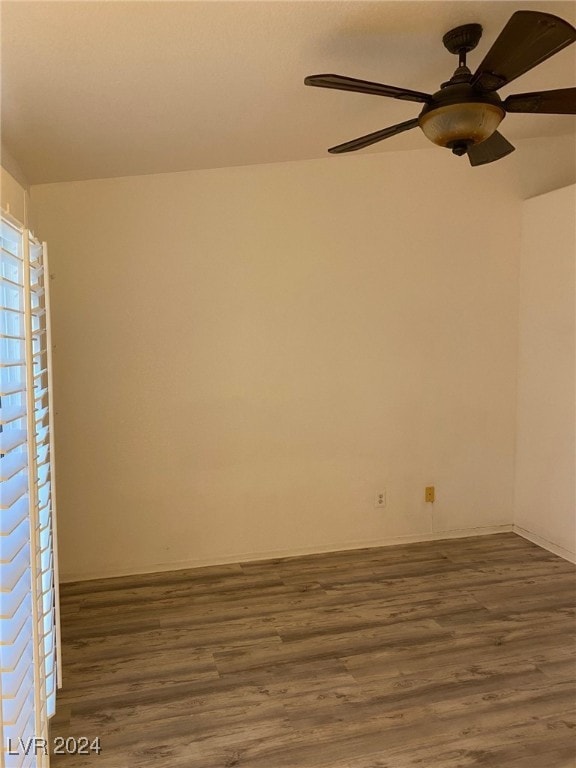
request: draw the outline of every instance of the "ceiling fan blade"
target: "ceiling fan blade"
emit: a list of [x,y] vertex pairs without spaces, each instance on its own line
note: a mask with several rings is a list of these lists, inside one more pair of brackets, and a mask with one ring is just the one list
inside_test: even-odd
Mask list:
[[335,74],[321,74],[308,76],[304,80],[305,85],[371,94],[389,97],[404,100],[427,103],[431,100],[431,95],[425,93],[383,84],[371,82]]
[[358,150],[402,132],[409,130],[419,125],[418,117],[389,127],[330,148],[328,152],[335,154],[343,153]]
[[494,91],[528,71],[576,40],[576,30],[565,20],[547,13],[520,10],[514,13],[494,43],[475,73],[471,82],[478,89],[486,91]]
[[566,88],[554,90],[519,94],[512,95],[507,97],[504,102],[504,107],[507,112],[526,113],[561,114],[576,114],[576,88]]
[[515,150],[515,147],[509,142],[496,130],[489,138],[482,142],[471,146],[467,152],[471,166],[476,166],[492,162],[502,158]]

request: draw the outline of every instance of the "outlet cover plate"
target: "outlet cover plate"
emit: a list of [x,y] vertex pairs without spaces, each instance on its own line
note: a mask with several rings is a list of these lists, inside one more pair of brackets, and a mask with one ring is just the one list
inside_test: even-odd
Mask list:
[[375,494],[374,500],[374,504],[375,508],[382,508],[386,506],[386,489],[379,491]]

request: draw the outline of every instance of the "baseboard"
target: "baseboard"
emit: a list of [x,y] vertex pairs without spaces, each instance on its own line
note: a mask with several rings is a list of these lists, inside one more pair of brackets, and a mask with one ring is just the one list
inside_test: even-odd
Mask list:
[[81,573],[60,573],[60,583],[66,583],[180,570],[289,557],[295,557],[304,555],[353,550],[441,540],[512,532],[514,527],[510,524],[494,526],[444,530],[428,533],[412,534],[383,539],[360,540],[354,542],[297,548],[233,554],[217,556],[212,558],[201,558],[149,564],[145,566],[129,566],[125,568],[113,568],[97,572]]
[[576,563],[576,553],[552,542],[518,525],[514,524],[513,527],[513,532],[541,547],[567,560],[572,563]]

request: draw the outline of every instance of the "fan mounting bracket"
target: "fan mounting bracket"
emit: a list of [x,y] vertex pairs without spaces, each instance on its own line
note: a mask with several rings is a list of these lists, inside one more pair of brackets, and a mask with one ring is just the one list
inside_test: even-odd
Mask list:
[[467,53],[475,48],[480,40],[482,35],[482,26],[479,24],[466,24],[455,28],[449,31],[443,36],[442,41],[445,47],[450,53],[458,55],[458,54]]

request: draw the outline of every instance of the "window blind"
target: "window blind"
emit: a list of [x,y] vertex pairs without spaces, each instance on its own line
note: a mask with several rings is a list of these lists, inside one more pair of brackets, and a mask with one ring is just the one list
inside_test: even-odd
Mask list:
[[59,632],[56,542],[51,347],[49,316],[49,291],[46,247],[6,214],[2,214],[0,237],[0,542],[0,686],[2,717],[1,768],[44,768],[49,765],[48,720],[55,710],[56,686],[60,684],[59,661]]

